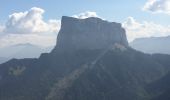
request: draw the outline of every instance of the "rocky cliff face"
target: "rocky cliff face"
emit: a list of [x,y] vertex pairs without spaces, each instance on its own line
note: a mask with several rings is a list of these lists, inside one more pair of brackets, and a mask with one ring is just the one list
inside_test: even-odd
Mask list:
[[110,22],[97,18],[93,18],[93,17],[85,19],[78,19],[70,17],[63,16],[62,18],[61,29],[58,36],[57,41],[57,45],[55,49],[52,51],[55,52],[56,50],[69,51],[82,50],[89,49],[87,50],[103,49],[108,47],[114,44],[114,43],[118,43],[124,45],[124,46],[128,46],[128,43],[126,37],[125,30],[122,28],[120,23]]

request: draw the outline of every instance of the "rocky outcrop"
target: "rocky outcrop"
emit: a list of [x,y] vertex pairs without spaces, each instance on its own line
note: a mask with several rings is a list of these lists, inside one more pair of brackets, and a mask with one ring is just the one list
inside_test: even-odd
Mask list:
[[78,19],[70,17],[63,16],[62,19],[61,25],[61,29],[58,36],[57,41],[57,45],[53,51],[54,53],[56,50],[69,51],[84,50],[89,49],[87,50],[103,49],[108,47],[114,44],[115,43],[119,43],[125,46],[128,46],[128,43],[126,37],[125,30],[122,28],[120,23],[110,22],[103,20],[99,18],[95,18],[93,17],[85,19]]

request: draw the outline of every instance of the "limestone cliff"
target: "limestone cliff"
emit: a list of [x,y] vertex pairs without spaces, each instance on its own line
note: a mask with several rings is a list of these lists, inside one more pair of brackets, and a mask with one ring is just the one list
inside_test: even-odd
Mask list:
[[53,51],[54,52],[57,50],[67,51],[71,51],[88,49],[92,50],[97,49],[103,49],[108,47],[114,44],[115,43],[119,43],[125,46],[128,46],[128,43],[126,37],[125,30],[122,28],[120,23],[110,22],[103,20],[102,19],[93,17],[85,19],[78,19],[70,17],[63,16],[62,18],[61,25],[61,29],[58,36],[57,41],[57,45]]

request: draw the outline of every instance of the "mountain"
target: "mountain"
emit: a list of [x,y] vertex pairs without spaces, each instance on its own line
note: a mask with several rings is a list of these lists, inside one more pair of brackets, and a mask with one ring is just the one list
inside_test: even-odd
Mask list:
[[166,36],[168,37],[156,37],[144,38],[140,38],[136,39],[130,43],[130,45],[131,47],[136,49],[137,50],[147,53],[151,53],[151,54],[155,53],[170,54],[170,44],[169,46],[170,42],[170,36]]
[[64,51],[68,52],[67,51],[86,50],[86,49],[88,50],[103,49],[108,47],[114,44],[114,43],[118,43],[128,46],[128,43],[126,37],[125,31],[121,26],[121,24],[112,22],[102,21],[101,19],[97,18],[88,18],[85,20],[78,19],[74,18],[70,18],[65,16],[62,17],[62,22],[61,29],[59,33],[57,41],[57,45],[53,51],[54,52],[58,50]]
[[0,64],[5,62],[9,60],[9,59],[4,57],[0,57]]
[[13,58],[19,58],[17,59],[26,58],[37,58],[39,57],[41,53],[47,53],[51,51],[52,49],[52,47],[41,47],[27,43],[25,44],[18,44],[2,48],[0,48],[0,57],[2,58],[6,58],[5,62],[6,61]]
[[152,85],[163,78],[168,75],[169,71],[170,59],[170,55],[163,55],[159,54],[155,55],[147,54],[137,51],[131,48],[127,42],[125,30],[121,26],[121,24],[113,22],[109,22],[101,19],[92,17],[85,19],[79,19],[63,16],[61,24],[61,29],[57,38],[57,44],[54,48],[51,53],[43,53],[39,58],[13,59],[7,62],[0,65],[0,99],[5,100],[151,100],[157,97],[161,96],[160,93],[153,95],[155,91],[152,91]]
[[170,100],[170,94],[169,96],[170,90],[170,85],[169,87],[170,81],[170,73],[168,73],[168,74],[159,80],[153,82],[146,87],[148,87],[147,90],[153,94],[151,95],[155,95],[154,96],[152,100]]
[[[169,96],[170,89],[170,85],[169,87],[170,81],[170,72],[167,73],[167,74],[158,80],[152,82],[145,87],[147,87],[146,89],[152,96],[153,94],[153,99],[151,100],[170,100],[170,94]],[[160,63],[165,64],[167,64],[164,66],[170,66],[170,57],[167,55],[156,54],[152,57]],[[170,69],[170,67],[165,68],[168,70]]]

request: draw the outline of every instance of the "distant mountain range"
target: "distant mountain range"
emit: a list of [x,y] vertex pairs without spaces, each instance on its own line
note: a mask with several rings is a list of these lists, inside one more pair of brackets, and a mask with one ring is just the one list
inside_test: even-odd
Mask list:
[[0,65],[0,100],[170,100],[169,91],[170,93],[170,88],[169,84],[170,80],[170,55],[162,54],[146,54],[142,52],[136,50],[130,47],[127,41],[126,36],[125,30],[121,26],[121,24],[113,22],[110,22],[97,18],[78,19],[70,17],[63,16],[61,23],[61,29],[57,38],[57,44],[54,48],[50,53],[44,53],[38,58],[17,59],[13,59],[7,62]]
[[151,53],[151,54],[155,53],[170,54],[170,36],[166,36],[168,37],[156,37],[144,38],[140,38],[136,39],[130,43],[130,46],[135,49],[146,53]]
[[2,48],[0,48],[0,63],[2,63],[10,59],[15,58],[19,59],[24,58],[37,58],[39,57],[41,53],[49,53],[52,49],[54,47],[50,46],[52,47],[41,47],[27,43],[28,44],[19,44],[6,47]]

